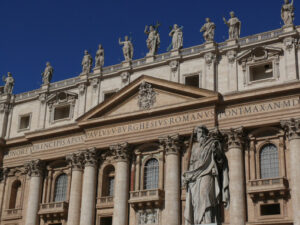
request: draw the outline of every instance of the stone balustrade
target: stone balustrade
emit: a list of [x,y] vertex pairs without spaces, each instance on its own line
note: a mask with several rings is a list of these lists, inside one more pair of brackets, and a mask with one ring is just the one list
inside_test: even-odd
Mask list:
[[44,203],[40,204],[40,209],[38,213],[40,215],[47,217],[55,217],[64,218],[67,216],[68,210],[68,203],[66,202],[54,202],[52,203]]
[[114,204],[114,197],[112,196],[104,196],[106,197],[101,197],[97,198],[97,203],[96,208],[99,209],[108,208],[112,208]]
[[17,219],[21,219],[22,217],[22,209],[20,208],[16,208],[14,209],[6,209],[3,211],[3,215],[2,220],[8,220]]
[[154,190],[149,190],[131,191],[130,194],[130,198],[129,203],[133,205],[133,207],[137,208],[141,208],[145,206],[150,206],[154,205],[157,207],[163,206],[162,205],[164,198],[164,191],[159,189],[152,189]]

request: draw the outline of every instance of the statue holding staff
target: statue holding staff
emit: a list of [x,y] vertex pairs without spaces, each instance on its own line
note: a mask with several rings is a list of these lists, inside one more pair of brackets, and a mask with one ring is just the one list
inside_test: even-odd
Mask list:
[[231,18],[227,21],[224,16],[223,18],[224,22],[229,28],[229,40],[238,39],[240,37],[241,25],[241,21],[236,17],[234,11],[230,12],[230,16]]
[[82,73],[90,73],[92,66],[93,60],[91,56],[86,49],[84,52],[84,56],[82,62]]
[[123,47],[123,49],[122,47],[124,57],[125,59],[125,61],[131,61],[133,57],[133,54],[134,50],[133,45],[131,41],[128,36],[125,36],[124,41],[121,41],[121,38],[119,38],[119,44],[124,46]]
[[281,17],[284,22],[284,25],[287,26],[293,25],[294,17],[294,0],[291,0],[291,4],[289,1],[290,0],[284,0],[284,5],[282,6],[281,13]]
[[148,51],[147,56],[154,56],[157,52],[158,49],[160,45],[160,36],[158,32],[158,27],[161,25],[158,23],[154,26],[155,25],[146,26],[144,32],[148,37],[146,41],[147,47],[149,49],[149,53]]
[[174,24],[173,27],[168,35],[172,37],[172,48],[173,50],[177,50],[181,48],[182,48],[183,44],[183,33],[182,31],[183,27],[180,27],[176,24]]
[[2,78],[3,82],[5,82],[5,84],[3,90],[4,94],[12,94],[13,89],[14,85],[14,78],[13,78],[11,73],[9,71],[6,78],[4,75]]
[[186,204],[184,216],[185,220],[185,225],[204,224],[216,223],[220,222],[220,205],[223,204],[227,207],[229,206],[229,180],[227,160],[222,145],[222,138],[219,132],[209,132],[205,126],[199,126],[194,129],[191,139],[190,146],[190,154],[188,170],[184,173],[182,178],[183,182],[183,185],[186,185],[187,192],[186,197]]
[[104,65],[104,50],[102,45],[100,44],[98,49],[96,53],[95,60],[95,67],[98,68],[98,67],[102,68]]

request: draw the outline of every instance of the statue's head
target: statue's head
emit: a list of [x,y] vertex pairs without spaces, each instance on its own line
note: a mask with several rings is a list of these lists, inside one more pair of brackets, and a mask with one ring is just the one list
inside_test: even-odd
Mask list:
[[85,50],[84,53],[86,55],[88,55],[89,54],[87,50]]
[[7,75],[8,77],[12,77],[12,73],[10,72],[8,72]]
[[150,25],[149,28],[150,31],[154,31],[154,26],[152,25]]
[[46,62],[46,66],[50,66],[50,62]]
[[126,42],[127,40],[128,42],[129,38],[126,34],[125,39]]
[[174,24],[173,28],[176,29],[178,29],[178,25],[176,24]]
[[201,141],[205,139],[208,135],[209,132],[207,128],[205,127],[207,126],[202,125],[197,127],[194,130],[194,138],[195,136],[196,140]]
[[235,16],[235,15],[234,11],[231,11],[230,14],[231,18],[234,18]]
[[206,22],[209,23],[211,21],[210,18],[206,18]]
[[99,49],[102,49],[102,44],[99,44]]

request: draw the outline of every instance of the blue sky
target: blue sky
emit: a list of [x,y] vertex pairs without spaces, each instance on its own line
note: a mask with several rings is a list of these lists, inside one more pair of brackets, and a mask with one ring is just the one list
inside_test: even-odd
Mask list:
[[[222,20],[222,16],[229,17],[229,12],[233,9],[242,22],[241,36],[245,36],[279,28],[283,25],[280,16],[280,11],[283,0],[196,0],[155,0],[149,1],[141,0],[5,0],[0,0],[0,73],[1,77],[11,71],[16,81],[14,93],[19,93],[39,88],[42,82],[41,73],[44,69],[46,61],[50,61],[55,70],[52,82],[76,76],[81,72],[81,62],[84,50],[87,49],[94,57],[99,43],[103,44],[105,51],[105,66],[120,63],[123,59],[122,51],[117,39],[126,35],[132,36],[134,47],[134,59],[144,57],[147,52],[145,41],[144,26],[158,21],[162,24],[160,28],[161,42],[159,53],[166,52],[171,40],[169,36],[169,26],[176,23],[184,27],[184,48],[203,43],[203,37],[199,31],[206,17],[210,17],[212,21],[216,23],[216,41],[220,42],[227,39],[227,29]],[[295,24],[300,24],[297,14],[300,9],[300,1],[295,1],[296,15]]]

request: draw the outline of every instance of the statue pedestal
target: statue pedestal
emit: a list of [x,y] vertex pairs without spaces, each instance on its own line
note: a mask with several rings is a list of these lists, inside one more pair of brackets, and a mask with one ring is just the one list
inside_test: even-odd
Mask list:
[[206,42],[205,45],[205,49],[208,49],[216,47],[216,43],[212,41],[208,42]]
[[284,33],[291,32],[295,30],[295,26],[293,25],[286,25],[288,26],[283,26],[282,28]]
[[146,56],[146,63],[149,63],[154,62],[154,56]]
[[125,68],[127,68],[131,66],[131,61],[123,61],[122,63],[122,67]]
[[93,73],[94,75],[97,74],[101,74],[102,72],[102,68],[100,67],[96,67],[93,69]]
[[179,49],[173,49],[175,50],[171,50],[171,57],[175,56],[179,56],[180,52],[179,53]]
[[227,41],[227,45],[230,46],[237,45],[238,44],[238,40],[236,39],[228,39]]
[[41,86],[41,90],[46,91],[48,91],[50,86],[50,84],[44,84],[42,85]]

